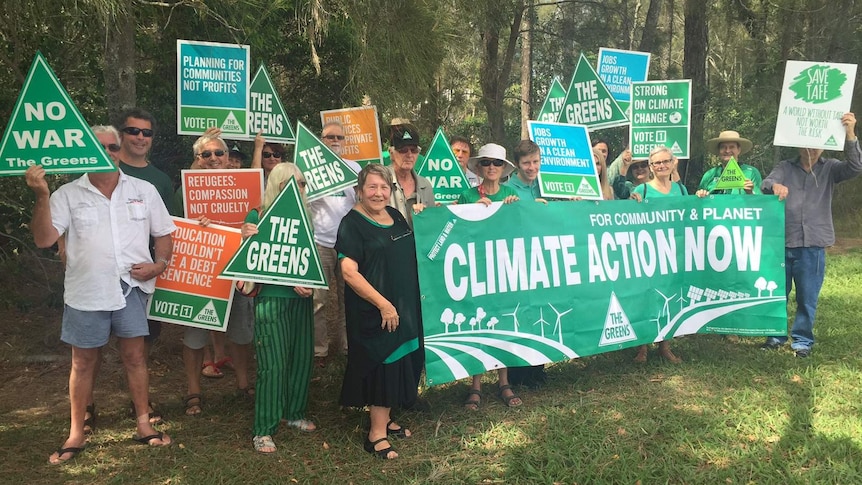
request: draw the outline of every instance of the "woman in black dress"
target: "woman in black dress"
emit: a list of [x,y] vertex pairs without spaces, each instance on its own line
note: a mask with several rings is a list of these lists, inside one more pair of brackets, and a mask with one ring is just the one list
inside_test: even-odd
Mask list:
[[390,418],[390,409],[410,406],[416,401],[417,392],[415,376],[422,366],[424,355],[420,340],[421,326],[418,279],[413,233],[401,213],[388,206],[391,190],[390,179],[385,168],[377,164],[369,164],[359,173],[357,190],[359,203],[341,220],[336,245],[345,282],[345,306],[347,323],[348,357],[340,400],[342,405],[353,407],[369,406],[371,425],[364,444],[364,449],[380,458],[392,459],[398,456],[387,440],[391,437],[410,437],[411,433]]

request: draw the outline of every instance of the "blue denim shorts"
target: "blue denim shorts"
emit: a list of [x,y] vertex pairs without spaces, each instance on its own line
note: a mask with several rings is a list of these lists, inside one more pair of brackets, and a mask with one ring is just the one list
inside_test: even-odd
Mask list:
[[107,343],[112,332],[119,338],[131,338],[145,336],[149,334],[146,310],[149,296],[137,287],[130,288],[124,283],[120,282],[126,297],[126,305],[123,309],[111,311],[80,311],[65,304],[62,321],[61,340],[66,343],[79,348],[98,348],[103,346]]

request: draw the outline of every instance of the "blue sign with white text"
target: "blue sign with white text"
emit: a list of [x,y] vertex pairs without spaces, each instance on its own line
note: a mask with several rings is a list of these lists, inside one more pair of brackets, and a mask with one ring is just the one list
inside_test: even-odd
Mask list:
[[600,48],[597,64],[597,72],[611,94],[617,101],[630,102],[631,98],[631,83],[646,81],[648,76],[650,57],[650,53],[604,48]]

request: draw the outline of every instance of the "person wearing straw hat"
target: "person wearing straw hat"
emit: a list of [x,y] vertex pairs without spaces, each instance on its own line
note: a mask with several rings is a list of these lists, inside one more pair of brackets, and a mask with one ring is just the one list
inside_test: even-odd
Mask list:
[[[718,156],[720,160],[720,165],[708,170],[703,176],[696,193],[697,197],[704,197],[712,193],[717,194],[761,194],[762,176],[756,167],[739,162],[739,156],[750,151],[753,145],[750,140],[740,137],[738,132],[731,130],[725,130],[720,133],[718,137],[708,140],[706,146],[708,151]],[[745,178],[745,185],[743,189],[714,190],[727,164],[732,157],[736,160]]]
[[489,206],[492,202],[500,202],[509,203],[519,200],[518,194],[512,187],[500,184],[501,180],[509,176],[515,169],[514,164],[507,160],[506,149],[499,144],[489,143],[481,147],[476,157],[471,157],[468,162],[468,169],[482,178],[482,182],[477,186],[464,191],[459,197],[457,203],[461,204],[474,203],[482,203]]

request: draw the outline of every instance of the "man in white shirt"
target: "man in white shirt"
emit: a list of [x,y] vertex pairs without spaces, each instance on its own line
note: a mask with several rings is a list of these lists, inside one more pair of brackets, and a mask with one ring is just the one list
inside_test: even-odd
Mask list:
[[[86,401],[91,396],[100,347],[104,346],[112,332],[117,336],[137,419],[137,434],[133,439],[144,445],[167,446],[172,442],[169,436],[155,430],[149,420],[148,372],[144,338],[148,333],[146,310],[149,295],[154,291],[156,277],[170,265],[172,246],[171,233],[176,229],[160,196],[152,184],[129,176],[119,171],[89,173],[61,187],[51,196],[42,166],[34,165],[27,170],[24,178],[37,197],[30,226],[37,247],[51,247],[61,236],[65,236],[66,272],[61,340],[72,346],[72,362],[69,385],[71,420],[69,438],[49,459],[50,463],[57,464],[70,460],[83,450],[86,443],[84,428]],[[106,147],[119,144],[118,131],[109,127],[93,127],[98,139]],[[155,260],[150,256],[149,238],[154,237]]]
[[[353,208],[357,200],[354,188],[349,188],[340,192],[317,199],[308,204],[314,228],[314,237],[326,278],[331,283],[328,290],[314,289],[314,325],[315,333],[314,353],[317,364],[322,367],[331,350],[331,343],[340,344],[342,352],[346,352],[347,344],[343,299],[344,283],[336,252],[334,248],[338,229],[342,218]],[[344,138],[344,128],[340,122],[330,121],[323,126],[320,139],[335,153],[341,157]],[[350,168],[358,173],[362,168],[355,162],[343,159]],[[330,342],[330,331],[340,336],[340,342]]]

